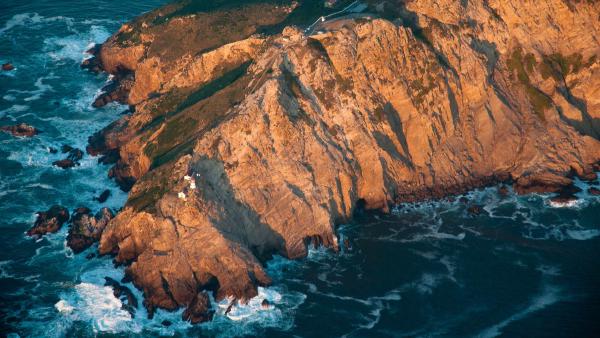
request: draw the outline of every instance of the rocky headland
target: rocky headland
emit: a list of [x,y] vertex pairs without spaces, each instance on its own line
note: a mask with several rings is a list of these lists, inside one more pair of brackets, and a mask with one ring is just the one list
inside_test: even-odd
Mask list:
[[[115,218],[82,211],[76,223],[99,225],[89,229],[75,227],[91,240],[100,238],[99,253],[114,255],[117,263],[127,265],[126,277],[144,292],[144,304],[149,310],[186,308],[183,318],[197,323],[212,318],[207,292],[219,300],[230,297],[242,303],[257,294],[257,287],[271,283],[261,264],[275,253],[291,259],[305,257],[309,244],[338,249],[334,226],[349,220],[357,209],[387,211],[392,204],[442,197],[501,182],[512,185],[518,193],[568,191],[574,176],[592,180],[600,158],[600,2],[579,0],[518,1],[482,0],[400,0],[336,1],[331,9],[320,1],[248,1],[182,1],[159,8],[126,24],[103,44],[92,49],[93,58],[85,61],[81,67],[113,74],[113,81],[93,104],[99,108],[113,100],[132,106],[128,113],[91,137],[87,151],[113,166],[108,173],[130,194],[125,207]],[[348,10],[310,27],[318,17],[350,6]]]

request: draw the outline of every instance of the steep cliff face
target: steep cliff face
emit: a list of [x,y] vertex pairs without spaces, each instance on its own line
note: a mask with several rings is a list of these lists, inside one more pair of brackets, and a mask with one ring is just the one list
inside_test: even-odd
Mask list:
[[[108,225],[101,239],[100,252],[116,254],[117,261],[129,264],[128,274],[146,295],[146,306],[171,309],[188,306],[200,292],[214,291],[217,299],[231,296],[243,300],[256,295],[256,287],[270,282],[260,263],[275,253],[291,258],[303,257],[308,243],[338,248],[333,226],[351,218],[355,206],[386,210],[391,204],[440,197],[500,181],[512,180],[517,191],[556,191],[571,183],[572,174],[594,179],[593,167],[600,159],[600,84],[599,3],[587,1],[482,1],[417,0],[411,1],[368,1],[367,13],[342,16],[318,24],[310,33],[290,26],[280,30],[290,22],[308,22],[314,2],[256,2],[177,16],[186,6],[179,4],[154,11],[125,26],[100,49],[97,56],[106,71],[116,74],[128,73],[129,102],[136,110],[92,137],[88,149],[92,153],[118,152],[120,158],[110,172],[131,192],[125,209]],[[219,21],[235,34],[220,34]]]

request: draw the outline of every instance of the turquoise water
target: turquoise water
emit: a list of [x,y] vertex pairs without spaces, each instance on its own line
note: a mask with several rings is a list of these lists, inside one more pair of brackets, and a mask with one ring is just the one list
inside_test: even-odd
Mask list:
[[[97,164],[97,159],[86,155],[79,166],[71,170],[56,169],[50,163],[65,156],[47,151],[65,144],[83,149],[90,134],[118,118],[124,107],[113,104],[101,109],[90,108],[94,97],[107,80],[106,75],[94,75],[79,69],[85,51],[93,42],[102,42],[124,22],[164,1],[32,1],[5,1],[0,6],[0,63],[11,61],[16,68],[13,72],[0,72],[0,125],[26,122],[44,131],[34,138],[19,139],[0,133],[0,318],[0,335],[17,334],[22,337],[205,336],[259,335],[273,337],[332,337],[465,336],[480,337],[507,336],[590,337],[600,335],[600,268],[600,199],[580,192],[577,204],[562,208],[553,207],[543,195],[499,197],[494,187],[468,194],[470,200],[485,207],[482,216],[470,216],[462,202],[438,202],[404,206],[387,215],[366,215],[339,229],[339,237],[347,238],[352,247],[338,254],[314,249],[306,259],[292,262],[277,257],[266,266],[275,284],[260,291],[260,297],[245,307],[237,308],[228,316],[218,314],[213,322],[194,327],[180,320],[181,312],[160,312],[150,321],[141,305],[133,319],[104,284],[104,276],[122,279],[123,268],[114,268],[109,258],[85,259],[88,252],[75,256],[65,247],[66,229],[37,241],[23,235],[35,219],[34,213],[58,203],[71,209],[84,205],[96,211],[103,205],[118,209],[127,198],[106,175],[108,167]],[[102,205],[92,199],[108,187],[113,195]],[[260,310],[260,302],[264,297],[276,306],[269,310]],[[222,314],[224,304],[214,304]]]

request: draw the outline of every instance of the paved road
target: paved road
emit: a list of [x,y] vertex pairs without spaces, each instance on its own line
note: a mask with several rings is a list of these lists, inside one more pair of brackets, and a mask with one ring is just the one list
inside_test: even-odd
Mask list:
[[313,34],[314,28],[319,24],[327,21],[334,17],[342,14],[351,13],[357,13],[361,12],[366,9],[366,5],[357,0],[353,2],[341,10],[330,14],[329,15],[320,17],[319,19],[305,29],[305,33],[309,35]]

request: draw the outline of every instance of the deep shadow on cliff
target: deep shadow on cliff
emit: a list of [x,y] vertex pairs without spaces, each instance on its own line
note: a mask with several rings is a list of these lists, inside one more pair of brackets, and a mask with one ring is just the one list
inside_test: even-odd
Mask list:
[[305,256],[310,243],[338,249],[334,226],[350,219],[357,207],[387,211],[391,204],[442,197],[501,182],[511,182],[519,193],[560,191],[571,184],[573,175],[594,180],[600,153],[600,44],[600,3],[554,0],[541,7],[535,1],[452,1],[446,0],[364,1],[369,6],[360,13],[345,13],[319,24],[308,33],[302,30],[320,16],[341,9],[352,1],[338,1],[334,8],[326,8],[321,1],[281,1],[185,1],[159,8],[127,24],[95,51],[84,67],[115,74],[115,81],[95,103],[99,107],[114,100],[131,105],[131,112],[90,138],[88,152],[113,165],[109,172],[130,194],[125,208],[105,229],[99,246],[102,254],[114,254],[117,262],[128,264],[127,275],[145,294],[148,309],[188,307],[187,318],[209,319],[204,307],[207,290],[220,299],[232,296],[242,302],[255,295],[257,286],[271,283],[261,263],[275,253],[293,259]]

